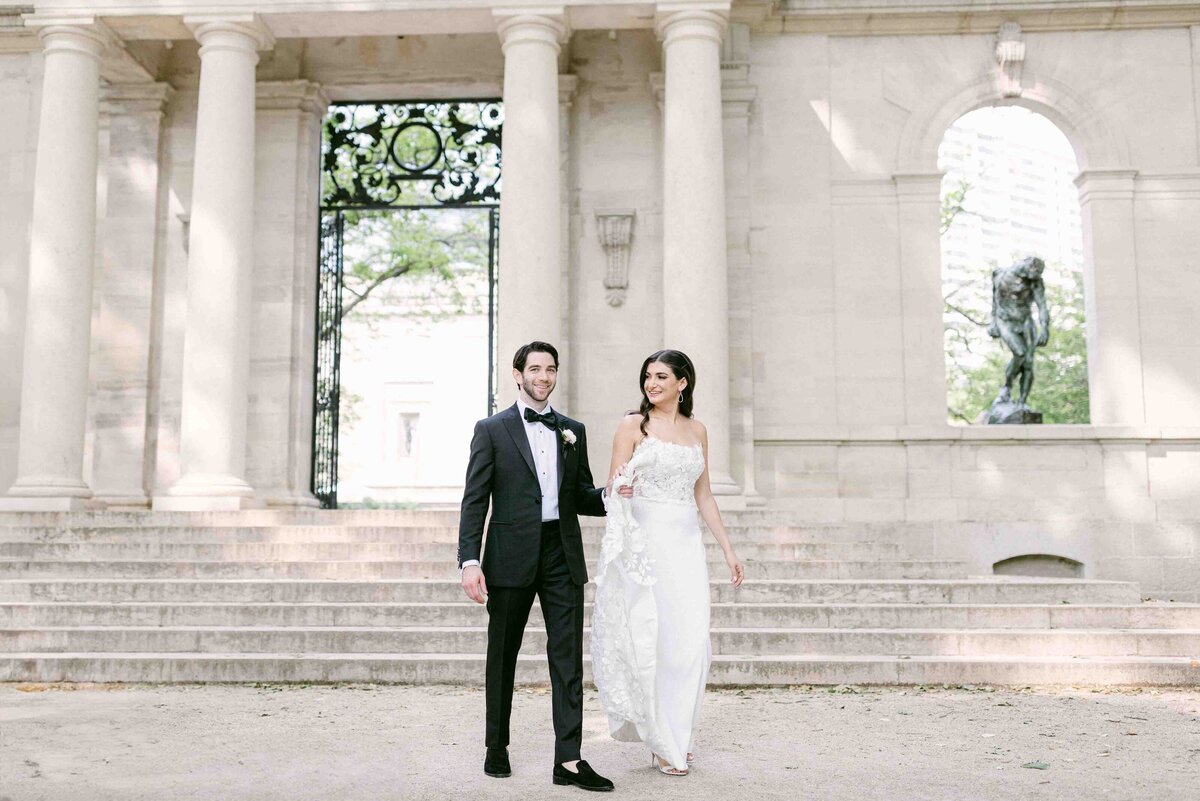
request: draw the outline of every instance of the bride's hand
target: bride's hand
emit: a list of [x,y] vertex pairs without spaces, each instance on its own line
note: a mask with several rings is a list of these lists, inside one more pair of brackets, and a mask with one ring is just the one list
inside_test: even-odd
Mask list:
[[[619,466],[613,477],[609,483],[609,495],[612,490],[612,485],[616,478],[625,476],[628,466],[628,462]],[[632,498],[633,494],[632,483],[619,488],[618,494],[627,499]]]
[[740,587],[743,582],[745,575],[745,571],[743,563],[739,560],[734,552],[731,550],[725,554],[726,562],[730,570],[731,582],[735,587]]

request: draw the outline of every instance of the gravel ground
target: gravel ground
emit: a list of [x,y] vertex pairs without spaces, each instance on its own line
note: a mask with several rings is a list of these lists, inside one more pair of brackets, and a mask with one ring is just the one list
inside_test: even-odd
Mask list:
[[[0,801],[108,801],[211,799],[378,801],[389,799],[547,799],[592,797],[577,789],[551,786],[552,739],[548,690],[519,690],[514,705],[511,779],[490,779],[481,772],[483,693],[470,689],[373,685],[309,685],[197,686],[0,684]],[[693,775],[683,778],[663,777],[650,769],[648,753],[639,745],[611,741],[594,691],[586,695],[584,758],[618,784],[615,796],[633,799],[812,799],[823,801],[926,799],[1188,799],[1200,796],[1200,690],[1137,690],[845,687],[709,691]]]

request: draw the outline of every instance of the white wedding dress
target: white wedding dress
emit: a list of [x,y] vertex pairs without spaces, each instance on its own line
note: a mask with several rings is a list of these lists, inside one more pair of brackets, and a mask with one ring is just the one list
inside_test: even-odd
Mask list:
[[[606,529],[595,579],[597,587],[592,617],[591,649],[593,676],[615,740],[642,741],[675,768],[685,770],[697,723],[711,656],[709,633],[710,593],[706,558],[694,496],[695,483],[705,469],[702,446],[685,446],[648,437],[636,447],[624,476],[617,479],[607,501]],[[615,489],[632,482],[635,496],[623,499]]]

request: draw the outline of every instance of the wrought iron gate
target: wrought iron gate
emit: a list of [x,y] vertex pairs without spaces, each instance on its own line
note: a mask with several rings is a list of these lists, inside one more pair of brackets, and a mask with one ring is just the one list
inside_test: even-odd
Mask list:
[[488,376],[487,415],[494,411],[496,292],[503,108],[498,99],[378,103],[348,103],[331,106],[325,119],[322,149],[322,191],[317,292],[317,308],[312,475],[312,491],[325,509],[337,507],[341,337],[343,300],[343,245],[348,216],[363,212],[396,209],[477,208],[488,215]]

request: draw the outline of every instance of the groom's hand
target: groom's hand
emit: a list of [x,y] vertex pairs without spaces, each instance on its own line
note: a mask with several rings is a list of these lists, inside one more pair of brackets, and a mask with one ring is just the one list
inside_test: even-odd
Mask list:
[[487,594],[487,588],[481,568],[476,565],[469,565],[462,570],[461,583],[464,591],[469,598],[479,604],[485,603]]

